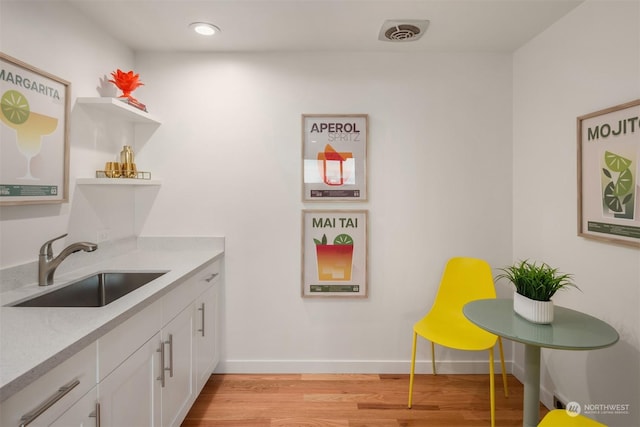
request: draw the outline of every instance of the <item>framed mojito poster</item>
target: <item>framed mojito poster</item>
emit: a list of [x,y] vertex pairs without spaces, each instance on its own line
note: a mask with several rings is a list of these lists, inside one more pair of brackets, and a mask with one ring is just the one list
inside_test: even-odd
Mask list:
[[1,99],[0,124],[0,205],[59,203],[67,201],[69,156],[68,137],[68,123],[70,83],[6,55],[0,52],[0,95]]
[[302,115],[303,143],[303,201],[365,201],[367,197],[367,180],[366,171],[368,126],[368,116],[356,114],[352,115]]
[[361,210],[304,210],[302,220],[303,224],[302,237],[302,297],[318,296],[325,297],[367,297],[367,218],[368,212]]
[[589,238],[632,246],[640,248],[640,99],[627,103],[578,117],[577,122],[578,146],[578,235]]

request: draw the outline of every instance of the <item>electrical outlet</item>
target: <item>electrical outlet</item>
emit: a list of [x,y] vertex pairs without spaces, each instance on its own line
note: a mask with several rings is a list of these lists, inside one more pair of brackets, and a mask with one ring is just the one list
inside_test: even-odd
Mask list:
[[96,237],[97,243],[101,243],[110,240],[110,230],[108,229],[102,229],[97,232],[97,239]]
[[553,398],[553,407],[556,409],[566,409],[566,404],[561,398],[556,395],[554,395]]

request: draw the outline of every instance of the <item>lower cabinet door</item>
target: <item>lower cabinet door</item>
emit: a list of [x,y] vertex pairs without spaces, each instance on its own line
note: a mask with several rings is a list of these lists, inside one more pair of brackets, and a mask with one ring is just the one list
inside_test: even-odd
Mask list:
[[97,397],[97,388],[96,386],[51,424],[50,427],[100,427],[98,418],[99,416],[99,407]]
[[199,393],[207,382],[217,363],[219,358],[219,347],[218,342],[219,334],[218,330],[219,324],[219,312],[218,301],[219,285],[216,283],[210,287],[196,300],[195,325],[195,364],[194,369],[196,369],[196,391]]
[[129,357],[116,369],[99,383],[98,389],[100,408],[100,427],[121,427],[125,426],[148,427],[161,427],[161,386],[160,343],[159,334],[156,334],[140,348]]
[[163,328],[161,332],[164,349],[164,371],[165,383],[162,389],[162,427],[176,427],[180,425],[194,400],[194,391],[192,369],[192,363],[193,313],[191,305],[181,312]]

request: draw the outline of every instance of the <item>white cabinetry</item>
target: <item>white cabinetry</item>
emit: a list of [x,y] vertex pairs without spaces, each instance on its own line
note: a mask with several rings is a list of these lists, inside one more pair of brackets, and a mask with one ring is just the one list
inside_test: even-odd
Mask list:
[[89,427],[93,426],[100,427],[97,423],[97,418],[99,415],[99,406],[97,402],[97,387],[95,387],[83,397],[51,424],[50,427]]
[[192,377],[192,336],[193,314],[191,308],[187,307],[162,329],[162,343],[164,355],[164,367],[163,371],[164,383],[162,390],[162,425],[166,427],[178,426],[186,415],[192,403],[195,399]]
[[196,390],[197,394],[202,390],[219,361],[220,355],[220,334],[219,330],[220,316],[219,298],[220,290],[220,275],[219,264],[214,264],[211,268],[204,271],[202,276],[198,278],[199,285],[205,289],[195,301],[195,316],[194,320],[195,328],[194,347],[195,355],[195,361],[194,365]]
[[121,427],[125,426],[148,427],[179,427],[219,359],[219,294],[221,261],[215,261],[200,268],[166,294],[34,382],[3,402],[0,408],[0,426],[18,426],[30,420],[29,427],[72,427],[79,426]]
[[[28,425],[32,427],[49,426],[79,401],[82,397],[93,389],[95,392],[96,380],[96,344],[93,343],[61,364],[2,403],[0,407],[0,426],[13,426]],[[76,425],[82,425],[83,420],[89,415],[96,403],[95,399],[87,405],[89,410],[86,414],[81,411],[74,411],[65,416],[65,421],[69,426]]]
[[159,330],[162,323],[162,301],[156,301],[103,336],[98,341],[98,394],[100,427],[118,427],[125,426],[148,427],[161,427],[161,385],[158,379],[161,373],[160,336]]
[[152,338],[130,356],[113,372],[100,382],[99,387],[100,419],[100,427],[120,427],[125,426],[148,427],[157,427],[161,426],[160,412],[161,408],[161,384],[157,379],[161,371],[159,352],[159,336],[157,332]]
[[[196,398],[203,384],[197,378],[208,378],[219,358],[219,350],[215,340],[219,337],[218,301],[221,261],[215,261],[200,268],[178,286],[150,306],[107,334],[99,340],[99,401],[101,408],[101,427],[118,427],[128,425],[143,427],[176,427],[180,425]],[[202,316],[196,307],[200,307],[205,303],[205,337],[200,333]],[[140,348],[140,342],[146,343]]]
[[[219,335],[218,288],[220,284],[220,260],[203,266],[162,298],[103,337],[99,341],[99,400],[101,407],[101,427],[117,427],[125,425],[133,425],[143,427],[176,427],[180,425],[217,362],[219,351],[216,340]],[[196,307],[204,305],[205,309],[204,316]],[[202,333],[202,319],[206,321],[204,337]],[[146,342],[141,348],[140,342]]]

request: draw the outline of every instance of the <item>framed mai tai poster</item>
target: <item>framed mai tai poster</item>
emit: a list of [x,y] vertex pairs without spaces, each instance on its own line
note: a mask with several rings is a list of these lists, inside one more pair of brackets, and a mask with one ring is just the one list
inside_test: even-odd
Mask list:
[[303,201],[367,201],[367,173],[366,168],[367,158],[368,116],[363,114],[350,114],[346,115],[302,115],[303,145]]
[[367,283],[367,210],[304,210],[302,214],[302,297],[309,297],[318,296],[323,297],[366,297],[368,292]]
[[62,79],[0,52],[0,205],[59,203],[66,202],[68,198],[68,178],[69,160],[68,127],[70,88],[70,83]]
[[607,242],[636,247],[640,246],[640,99],[581,116],[577,118],[578,149],[578,235]]

